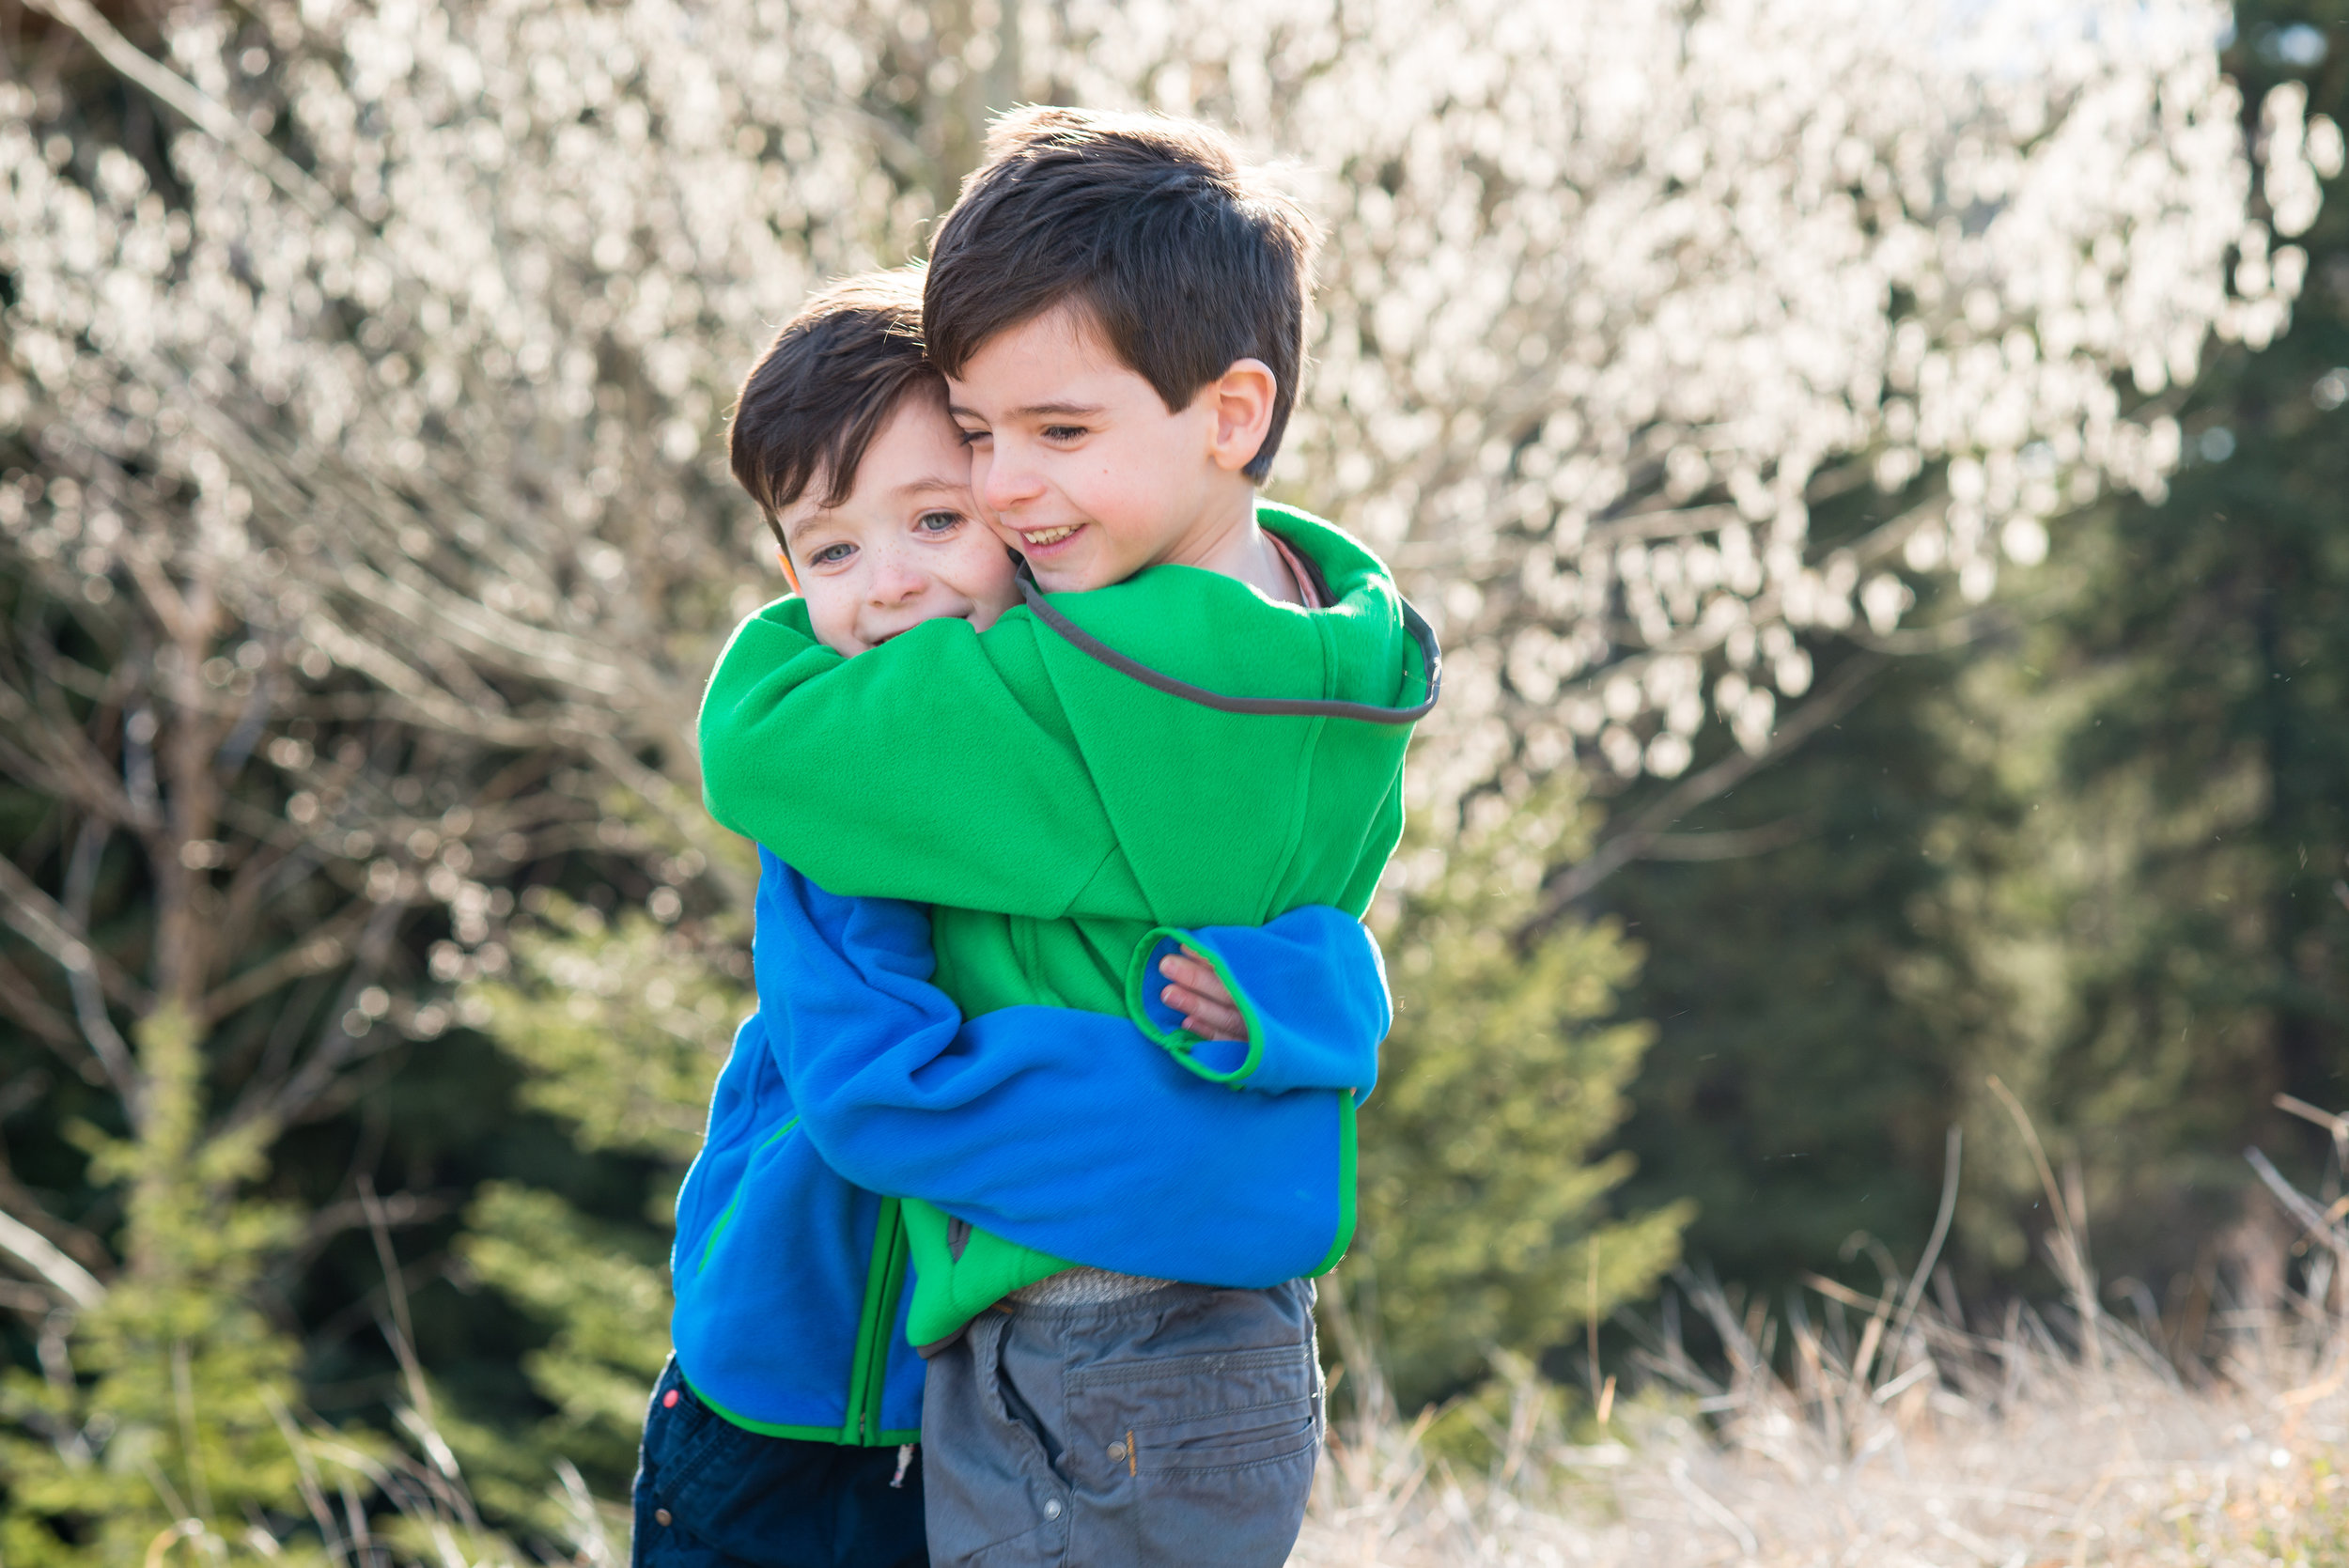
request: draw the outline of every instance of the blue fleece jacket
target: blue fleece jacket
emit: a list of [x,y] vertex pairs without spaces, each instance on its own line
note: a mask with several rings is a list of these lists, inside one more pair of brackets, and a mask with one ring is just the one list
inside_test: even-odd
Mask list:
[[682,1372],[701,1398],[739,1425],[772,1435],[865,1445],[912,1441],[918,1433],[921,1366],[904,1334],[906,1256],[897,1198],[916,1196],[1005,1238],[1099,1267],[1204,1283],[1267,1286],[1311,1271],[1330,1250],[1344,1209],[1340,1088],[1368,1094],[1390,1014],[1377,946],[1354,918],[1321,906],[1298,909],[1264,926],[1165,933],[1159,953],[1184,939],[1216,964],[1252,1026],[1248,1042],[1200,1043],[1180,1032],[1136,965],[1134,1018],[1026,1005],[966,1019],[933,985],[927,915],[915,904],[829,895],[763,848],[754,949],[759,1010],[743,1024],[716,1089],[706,1142],[678,1196],[673,1336]]

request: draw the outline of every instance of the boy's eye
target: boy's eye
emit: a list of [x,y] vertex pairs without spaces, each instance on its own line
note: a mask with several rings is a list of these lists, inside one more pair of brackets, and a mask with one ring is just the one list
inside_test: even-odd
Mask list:
[[965,445],[972,445],[989,440],[992,432],[984,428],[963,428],[959,430],[960,439]]
[[812,552],[809,556],[809,565],[816,566],[836,564],[847,559],[853,551],[855,547],[844,542],[826,546]]
[[1046,427],[1042,432],[1045,439],[1057,442],[1076,440],[1087,433],[1086,427],[1069,425],[1054,425]]
[[934,535],[948,533],[960,526],[965,520],[958,513],[943,510],[926,512],[916,520],[917,531]]

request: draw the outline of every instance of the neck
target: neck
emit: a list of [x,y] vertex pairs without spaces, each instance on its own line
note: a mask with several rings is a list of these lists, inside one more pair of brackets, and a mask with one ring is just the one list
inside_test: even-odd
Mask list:
[[1255,493],[1252,486],[1238,493],[1235,500],[1206,517],[1160,557],[1161,563],[1190,566],[1242,581],[1278,601],[1302,603],[1302,594],[1280,555],[1256,521]]

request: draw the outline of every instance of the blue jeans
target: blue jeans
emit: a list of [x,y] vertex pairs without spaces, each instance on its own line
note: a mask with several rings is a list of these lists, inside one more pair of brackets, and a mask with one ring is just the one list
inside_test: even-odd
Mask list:
[[656,1384],[644,1430],[635,1489],[631,1568],[927,1568],[919,1454],[895,1485],[900,1451],[765,1436],[733,1425],[694,1397],[672,1359]]

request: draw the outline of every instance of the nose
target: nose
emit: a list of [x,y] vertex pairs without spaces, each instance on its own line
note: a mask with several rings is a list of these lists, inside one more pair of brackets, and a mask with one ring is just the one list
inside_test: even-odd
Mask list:
[[1012,513],[1039,495],[1042,483],[1030,463],[1026,461],[1024,448],[999,434],[986,447],[974,452],[973,479],[983,504],[998,514]]
[[876,606],[890,606],[903,603],[918,596],[928,582],[928,576],[894,551],[879,551],[868,579],[866,598]]

